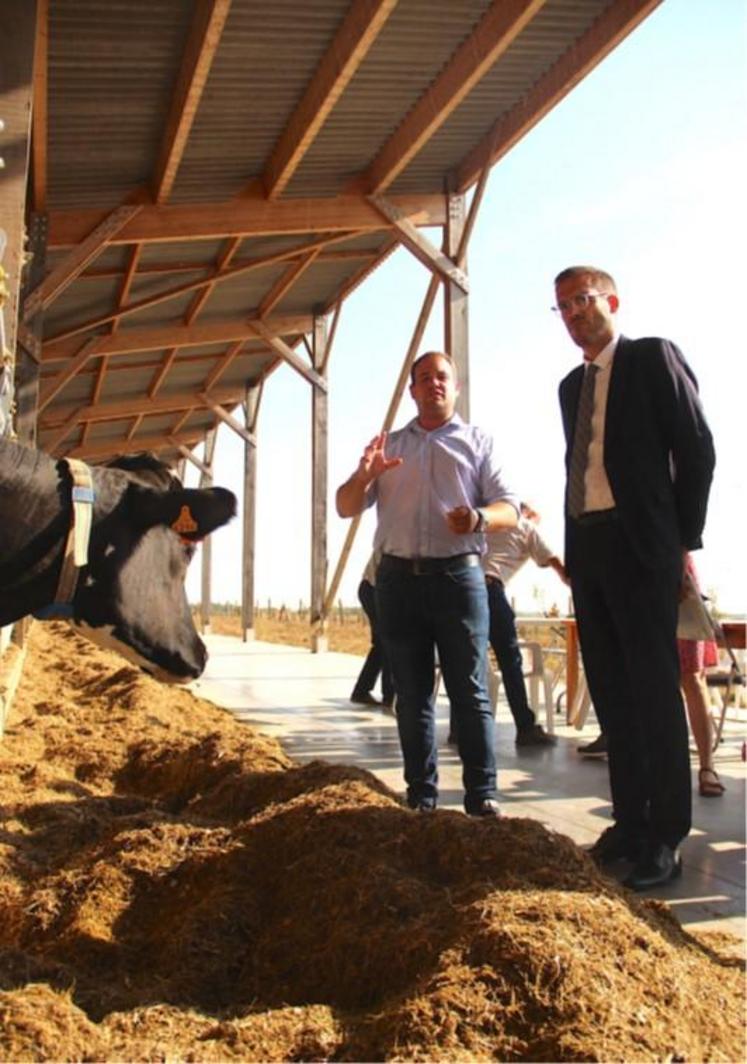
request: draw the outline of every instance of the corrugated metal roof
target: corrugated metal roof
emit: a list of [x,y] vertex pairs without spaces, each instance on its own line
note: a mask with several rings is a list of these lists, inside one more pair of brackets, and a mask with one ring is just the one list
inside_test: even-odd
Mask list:
[[[420,224],[445,209],[442,194],[449,180],[474,181],[464,162],[485,159],[485,137],[499,118],[533,107],[519,126],[519,137],[546,108],[542,92],[551,70],[563,93],[645,16],[658,0],[547,0],[477,82],[471,81],[471,66],[481,54],[477,34],[498,34],[497,22],[528,12],[536,0],[383,0],[378,21],[355,24],[356,13],[378,8],[345,0],[232,0],[226,22],[200,40],[211,5],[176,0],[49,0],[46,171],[40,175],[51,223],[47,270],[63,276],[44,314],[41,387],[56,389],[40,418],[40,445],[56,440],[57,452],[119,443],[124,452],[161,433],[163,454],[179,455],[169,438],[174,428],[202,435],[217,419],[200,397],[207,386],[235,393],[273,371],[279,355],[254,335],[248,319],[303,315],[285,326],[285,338],[297,339],[320,309],[333,307],[405,236],[367,203],[372,164],[411,130],[424,96],[437,121],[408,162],[396,165],[382,186]],[[78,271],[79,243],[123,203],[141,204],[140,212],[101,243]],[[457,106],[445,90],[442,76],[465,45],[455,77],[466,93]],[[158,412],[158,404],[192,392],[194,412]],[[90,340],[90,356],[67,381],[64,366]],[[98,419],[82,432],[74,413],[95,403]],[[152,195],[161,179],[164,203],[155,207]],[[308,250],[334,234],[334,239],[308,259]],[[69,341],[50,348],[56,336],[71,333]],[[345,62],[346,82],[335,82]]]

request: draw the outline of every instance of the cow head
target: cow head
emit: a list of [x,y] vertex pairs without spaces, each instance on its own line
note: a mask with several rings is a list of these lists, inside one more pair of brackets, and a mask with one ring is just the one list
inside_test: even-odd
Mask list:
[[[195,543],[233,517],[236,507],[235,497],[223,488],[189,489],[174,486],[165,491],[146,486],[141,479],[130,479],[118,505],[93,527],[88,564],[83,573],[73,601],[72,623],[94,642],[112,648],[159,679],[169,682],[188,682],[203,673],[208,653],[194,626],[184,587],[187,568],[195,550]],[[94,471],[97,491],[104,482],[109,470]]]
[[[74,595],[64,614],[71,624],[96,643],[115,650],[156,677],[167,682],[187,682],[202,674],[208,654],[194,627],[184,587],[187,567],[199,540],[228,521],[236,512],[236,498],[223,488],[185,489],[168,468],[152,456],[131,456],[105,467],[91,468],[94,502],[87,564],[80,570]],[[0,439],[0,624],[4,625],[29,614],[55,616],[55,597],[62,565],[62,550],[71,519],[71,480],[68,468],[40,452]]]

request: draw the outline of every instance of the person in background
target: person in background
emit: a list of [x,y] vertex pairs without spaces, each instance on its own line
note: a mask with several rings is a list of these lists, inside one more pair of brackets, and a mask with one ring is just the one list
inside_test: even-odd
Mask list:
[[397,718],[409,807],[425,813],[435,808],[438,796],[438,778],[434,689],[436,653],[457,723],[467,815],[482,817],[499,817],[495,756],[495,726],[488,697],[486,670],[489,620],[486,585],[480,564],[485,532],[516,526],[519,504],[507,486],[493,450],[493,439],[455,413],[458,384],[454,362],[442,352],[427,352],[412,363],[410,392],[418,415],[399,431],[376,436],[366,447],[354,473],[337,489],[336,508],[341,517],[353,517],[376,503],[378,520],[373,548],[380,559],[376,575],[376,604],[380,630],[390,662],[396,694]]
[[685,551],[700,547],[715,459],[712,438],[698,398],[696,380],[679,349],[669,340],[652,337],[633,341],[617,333],[617,314],[620,303],[614,279],[605,271],[588,265],[564,269],[555,279],[556,308],[572,340],[583,351],[583,362],[561,382],[559,393],[567,450],[565,565],[571,584],[586,678],[599,723],[606,735],[614,822],[591,847],[590,856],[601,866],[624,858],[634,863],[625,885],[642,891],[667,883],[681,874],[680,844],[691,828],[691,788],[687,726],[681,692],[676,639],[678,600]]
[[[358,597],[369,624],[371,636],[371,645],[351,695],[351,702],[365,705],[380,706],[389,711],[393,711],[394,701],[394,689],[388,660],[380,635],[375,600],[376,555],[372,554],[368,562],[358,589]],[[381,673],[381,701],[377,700],[372,692],[378,678]]]
[[487,585],[490,616],[489,641],[499,665],[510,710],[516,726],[516,747],[555,745],[556,740],[538,722],[528,700],[514,612],[506,593],[506,585],[530,557],[540,567],[552,567],[564,583],[566,578],[562,562],[544,540],[536,527],[541,517],[528,504],[521,502],[521,514],[516,528],[490,533],[486,536],[487,552],[481,559]]
[[[706,679],[705,668],[718,664],[718,648],[715,640],[698,640],[678,638],[677,644],[680,663],[681,681],[691,731],[696,747],[699,761],[698,782],[699,795],[706,797],[721,797],[726,789],[713,765],[713,733]],[[686,573],[699,595],[697,575],[693,561],[688,553],[686,561]]]

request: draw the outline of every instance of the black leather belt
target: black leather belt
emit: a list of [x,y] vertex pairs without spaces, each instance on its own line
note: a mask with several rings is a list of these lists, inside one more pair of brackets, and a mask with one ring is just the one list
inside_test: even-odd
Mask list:
[[458,572],[466,568],[476,567],[480,566],[480,556],[475,553],[465,553],[457,555],[444,557],[420,558],[405,558],[383,553],[380,564],[388,568],[419,576]]
[[584,526],[588,526],[612,522],[618,520],[618,513],[617,508],[608,508],[608,509],[586,512],[573,519],[577,525]]

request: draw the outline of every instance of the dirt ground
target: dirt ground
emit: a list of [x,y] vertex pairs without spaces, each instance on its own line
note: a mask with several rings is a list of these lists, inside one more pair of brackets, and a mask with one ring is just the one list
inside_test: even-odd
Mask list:
[[604,877],[572,842],[525,818],[483,822],[446,809],[426,816],[410,812],[372,775],[354,767],[293,764],[278,744],[185,690],[164,687],[57,625],[33,626],[24,672],[0,749],[0,1059],[11,1061],[736,1061],[744,1059],[744,976],[732,944],[714,936],[697,940],[684,932],[663,905],[635,898]]

